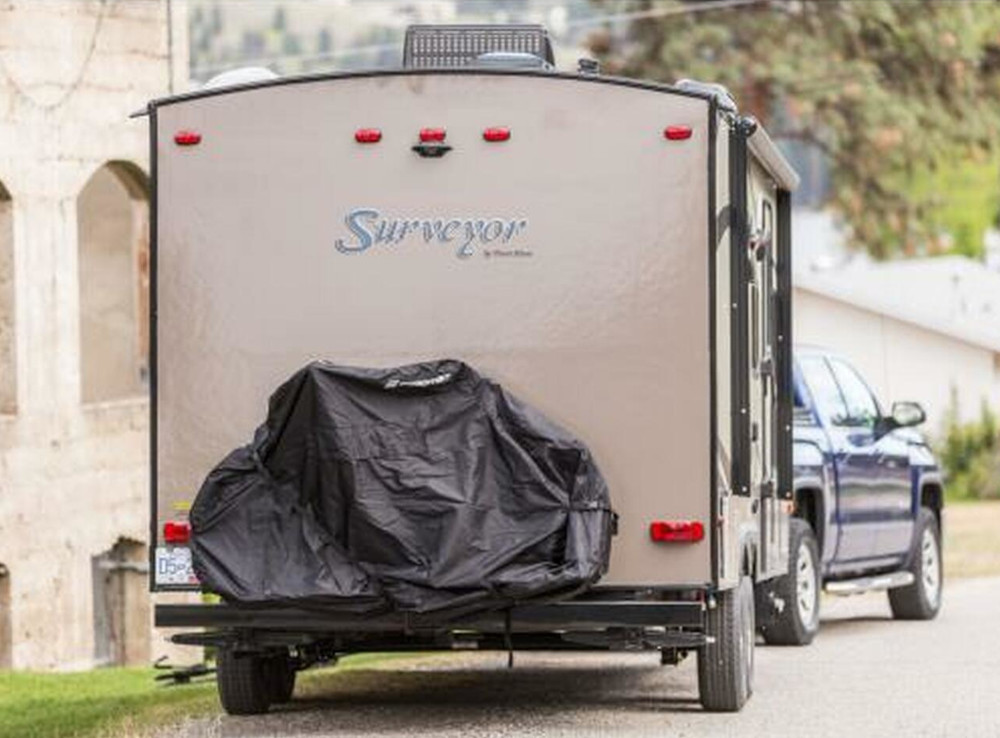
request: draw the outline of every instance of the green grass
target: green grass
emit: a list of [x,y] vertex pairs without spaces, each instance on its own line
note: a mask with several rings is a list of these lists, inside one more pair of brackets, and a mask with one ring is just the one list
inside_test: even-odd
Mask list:
[[[74,673],[0,672],[0,737],[5,738],[90,738],[144,734],[153,726],[181,721],[186,718],[214,714],[221,712],[216,693],[214,678],[188,685],[164,686],[152,679],[157,672],[148,668],[109,668]],[[343,658],[338,666],[308,671],[299,676],[306,691],[318,681],[341,678],[353,670],[368,669],[395,658],[413,658],[413,654],[360,654]]]
[[147,668],[110,668],[77,673],[0,672],[0,736],[7,738],[45,738],[110,735],[127,732],[139,727],[219,710],[213,681],[167,688],[153,681],[154,670]]

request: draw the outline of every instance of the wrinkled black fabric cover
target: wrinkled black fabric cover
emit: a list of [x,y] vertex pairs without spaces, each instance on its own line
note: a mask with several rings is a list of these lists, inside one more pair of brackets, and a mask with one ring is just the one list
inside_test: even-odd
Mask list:
[[348,368],[316,361],[294,374],[270,399],[268,416],[250,445],[234,451],[209,474],[191,510],[193,562],[197,576],[206,587],[240,604],[284,603],[354,611],[393,610],[417,612],[498,607],[531,598],[569,593],[595,582],[607,568],[613,515],[605,483],[585,445],[461,361],[443,360],[390,369]]

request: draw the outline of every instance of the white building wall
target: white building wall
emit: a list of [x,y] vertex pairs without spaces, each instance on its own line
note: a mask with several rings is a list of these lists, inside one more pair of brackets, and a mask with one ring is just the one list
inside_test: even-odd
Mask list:
[[[17,412],[0,416],[0,562],[10,571],[12,666],[33,669],[86,667],[93,662],[94,640],[91,559],[123,537],[148,542],[148,400],[142,395],[92,406],[81,403],[76,198],[92,174],[109,161],[128,161],[148,173],[146,121],[128,118],[150,98],[168,94],[170,88],[166,0],[53,0],[0,2],[0,179],[10,193],[13,213]],[[174,59],[186,60],[184,3],[174,1],[180,22],[174,24]],[[186,79],[186,62],[173,64],[175,80]]]
[[982,347],[800,288],[795,288],[793,308],[794,338],[796,343],[822,346],[842,353],[862,372],[886,410],[894,400],[914,400],[922,403],[928,414],[928,421],[924,428],[932,437],[941,433],[952,392],[956,393],[960,418],[967,421],[979,418],[981,403],[985,400],[995,409],[1000,408],[1000,358],[990,349]]

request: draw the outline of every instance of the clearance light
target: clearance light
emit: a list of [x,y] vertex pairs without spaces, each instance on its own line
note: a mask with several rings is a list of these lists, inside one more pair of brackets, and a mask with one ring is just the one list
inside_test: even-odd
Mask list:
[[500,142],[510,140],[510,129],[506,127],[491,127],[484,130],[483,135],[484,140],[490,142]]
[[376,128],[364,128],[356,130],[355,137],[356,142],[364,144],[376,143],[380,141],[382,137],[381,129]]
[[164,523],[163,530],[163,536],[166,543],[175,544],[187,544],[190,540],[190,525],[186,522],[169,521]]
[[698,521],[655,521],[650,524],[650,539],[655,542],[697,542],[704,539],[704,525]]
[[444,128],[424,128],[420,130],[419,137],[421,142],[443,142],[446,136],[446,132]]
[[692,135],[692,129],[688,126],[669,126],[664,129],[664,137],[669,140],[684,140],[689,139]]
[[199,144],[202,139],[201,133],[189,130],[181,130],[176,133],[174,137],[175,144],[181,146],[190,146]]

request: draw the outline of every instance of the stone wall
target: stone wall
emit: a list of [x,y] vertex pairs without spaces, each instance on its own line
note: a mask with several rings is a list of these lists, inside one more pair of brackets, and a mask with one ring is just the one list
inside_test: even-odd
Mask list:
[[[144,219],[148,133],[145,119],[128,118],[150,99],[183,88],[187,58],[184,2],[173,0],[173,37],[169,39],[166,0],[0,0],[0,475],[0,570],[9,610],[0,614],[0,665],[36,669],[85,667],[95,663],[100,633],[95,638],[95,596],[100,557],[124,542],[131,546],[148,543],[148,400],[145,395],[142,317],[146,286],[142,276],[146,227]],[[113,585],[114,603],[125,601],[123,623],[141,619],[146,628],[129,625],[127,659],[144,661],[163,652],[161,639],[153,637],[150,650],[149,600],[136,594],[134,586]],[[124,232],[125,250],[110,256],[104,247]],[[80,198],[85,187],[94,180],[104,187],[96,196]],[[125,296],[109,306],[99,299],[110,290]],[[115,177],[125,200],[113,201]],[[113,284],[115,268],[130,284]],[[81,239],[99,244],[81,250]],[[98,307],[85,315],[80,303]],[[169,64],[168,45],[176,62]]]

